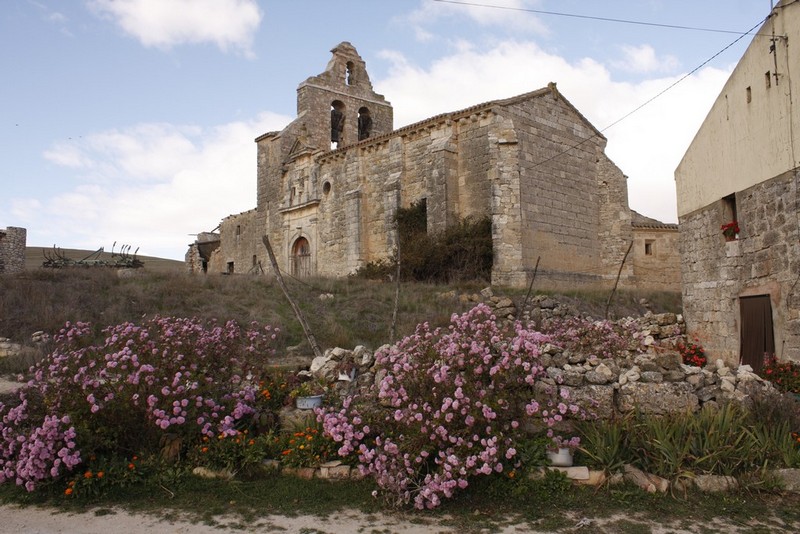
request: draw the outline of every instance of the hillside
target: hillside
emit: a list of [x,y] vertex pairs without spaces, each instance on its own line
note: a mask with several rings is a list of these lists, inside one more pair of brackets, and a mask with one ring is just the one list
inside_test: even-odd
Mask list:
[[[234,320],[242,324],[256,321],[280,327],[282,333],[277,341],[280,352],[301,344],[294,352],[309,354],[301,328],[276,281],[269,277],[246,275],[187,275],[177,268],[180,262],[146,260],[145,269],[119,271],[107,268],[32,269],[22,274],[0,276],[0,336],[27,344],[35,331],[55,332],[68,321],[90,322],[97,328],[128,321],[135,322],[146,316],[161,315],[196,317],[221,321]],[[332,280],[318,278],[298,280],[288,277],[287,284],[306,316],[322,348],[338,346],[351,348],[361,344],[373,349],[389,341],[395,294],[395,284],[350,278]],[[475,304],[466,297],[478,294],[484,285],[440,286],[405,282],[401,287],[396,331],[398,336],[411,334],[418,323],[427,321],[434,326],[447,324],[452,313],[464,311]],[[617,292],[609,316],[615,317],[665,311],[680,312],[680,295],[672,293],[643,293]],[[609,292],[557,295],[558,300],[585,314],[602,318]],[[503,293],[518,304],[524,300],[525,290]]]
[[[94,251],[74,249],[65,249],[49,247],[26,247],[26,269],[30,271],[41,268],[43,263],[49,257],[54,257],[56,252],[61,255],[71,260],[78,261],[89,258],[112,262],[115,260],[111,253],[105,251],[98,254]],[[185,264],[181,261],[145,256],[137,256],[138,259],[144,262],[144,269],[154,272],[181,272],[185,270]]]

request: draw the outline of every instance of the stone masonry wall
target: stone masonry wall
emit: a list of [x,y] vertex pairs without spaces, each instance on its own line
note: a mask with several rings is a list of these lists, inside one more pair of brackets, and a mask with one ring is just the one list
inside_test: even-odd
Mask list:
[[680,223],[681,272],[683,289],[683,303],[688,333],[698,338],[712,358],[719,358],[731,365],[739,361],[739,297],[769,294],[772,309],[776,351],[779,358],[800,361],[800,292],[796,283],[800,269],[800,249],[798,227],[797,177],[795,172],[790,172],[736,194],[737,215],[740,231],[738,239],[726,242],[719,227],[729,220],[722,200],[682,217]]
[[265,269],[270,270],[266,250],[261,241],[262,232],[258,232],[256,210],[252,210],[227,217],[221,222],[219,233],[222,246],[211,257],[208,267],[208,273],[260,273]]
[[26,245],[26,229],[17,227],[8,227],[4,230],[0,230],[0,274],[6,273],[7,274],[18,273],[25,270]]
[[633,270],[633,282],[636,287],[643,290],[660,291],[672,291],[677,292],[681,290],[680,269],[676,268],[679,263],[679,234],[677,229],[667,228],[651,228],[633,225],[633,232],[634,248],[630,257]]

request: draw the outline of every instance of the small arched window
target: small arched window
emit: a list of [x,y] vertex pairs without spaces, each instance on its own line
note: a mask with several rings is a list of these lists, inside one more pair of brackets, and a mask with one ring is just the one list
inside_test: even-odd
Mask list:
[[346,63],[345,76],[345,84],[349,86],[353,84],[354,81],[353,76],[354,70],[354,66],[353,62],[349,61]]
[[332,148],[337,148],[342,145],[345,120],[345,107],[344,103],[338,100],[334,100],[331,104],[331,138]]
[[372,124],[372,120],[370,112],[367,107],[361,107],[358,112],[358,137],[359,141],[369,138],[371,134]]

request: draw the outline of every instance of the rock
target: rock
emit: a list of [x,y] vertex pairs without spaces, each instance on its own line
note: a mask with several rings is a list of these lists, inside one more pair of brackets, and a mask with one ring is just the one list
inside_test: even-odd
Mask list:
[[663,374],[664,381],[671,382],[680,382],[685,380],[686,376],[681,370],[670,370]]
[[493,291],[491,287],[487,287],[480,291],[481,296],[486,299],[489,299],[494,296]]
[[628,464],[623,466],[624,478],[625,480],[636,485],[649,493],[657,493],[655,492],[665,493],[669,487],[669,481],[655,475],[646,473]]
[[649,383],[659,383],[663,382],[663,375],[661,372],[651,371],[646,371],[641,373],[641,381]]
[[329,355],[330,359],[337,361],[342,361],[348,353],[353,354],[345,349],[337,347],[330,350],[330,354]]
[[653,362],[660,367],[667,370],[678,370],[682,364],[682,357],[678,352],[672,351],[667,351],[669,352],[658,353],[654,355]]
[[320,356],[314,358],[311,363],[309,370],[312,374],[315,374],[331,360],[328,356]]
[[201,466],[193,468],[192,473],[194,475],[202,478],[213,479],[219,478],[229,480],[233,478],[233,474],[227,470],[212,470]]
[[717,475],[696,475],[694,481],[695,485],[700,491],[713,493],[729,491],[738,488],[738,482],[734,477]]
[[319,300],[324,302],[325,301],[332,300],[334,299],[334,295],[330,293],[323,293],[318,296]]
[[605,471],[589,470],[587,479],[580,479],[575,481],[581,485],[595,486],[595,487],[603,485],[606,482],[607,478]]
[[503,298],[499,299],[496,305],[497,309],[503,308],[507,308],[516,309],[516,307],[514,303],[511,299],[506,297],[507,298]]
[[700,374],[692,374],[694,375],[687,376],[685,380],[696,389],[701,388],[704,384],[704,377]]
[[282,474],[296,477],[309,480],[314,478],[315,472],[316,470],[313,468],[299,467],[283,467]]
[[670,383],[656,383],[631,382],[627,384],[620,386],[617,404],[618,409],[624,413],[631,412],[638,409],[644,413],[660,415],[675,413],[683,413],[697,410],[699,406],[698,397],[694,392],[694,388],[689,384],[684,382]]
[[613,417],[615,412],[614,403],[614,387],[606,385],[591,385],[589,386],[576,388],[572,387],[564,387],[568,391],[568,404],[575,404],[579,406],[588,413],[594,414],[598,419],[609,419]]
[[599,384],[597,385],[607,384],[613,377],[606,376],[605,374],[600,373],[596,370],[591,370],[586,373],[585,376],[586,381],[592,384]]
[[791,492],[800,493],[800,469],[779,469],[774,471],[774,473],[781,483],[783,490]]

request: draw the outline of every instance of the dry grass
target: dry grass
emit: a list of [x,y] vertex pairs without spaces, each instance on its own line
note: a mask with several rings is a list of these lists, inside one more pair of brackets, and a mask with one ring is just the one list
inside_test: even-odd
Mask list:
[[[277,283],[270,277],[250,275],[187,275],[181,262],[146,260],[145,268],[133,271],[119,271],[105,268],[31,269],[22,274],[0,276],[0,336],[26,343],[34,331],[56,332],[68,321],[90,322],[99,330],[105,326],[129,321],[135,322],[146,316],[158,315],[196,317],[221,321],[234,320],[242,324],[256,321],[281,327],[280,348],[305,344],[303,333]],[[291,292],[308,319],[322,348],[338,346],[351,348],[361,343],[372,350],[389,341],[395,284],[354,278],[288,280]],[[397,329],[398,337],[412,333],[417,324],[427,321],[435,327],[447,324],[452,313],[461,312],[472,306],[444,293],[455,289],[457,294],[474,294],[482,288],[481,284],[446,286],[417,283],[404,283],[401,289]],[[680,296],[673,294],[653,294],[645,295],[621,292],[615,297],[612,311],[615,316],[644,313],[645,308],[638,303],[642,296],[648,297],[654,311],[680,311]],[[574,294],[564,298],[579,309],[597,316],[597,310],[604,305],[608,293],[584,297]],[[524,300],[524,292],[515,291],[508,294],[519,303]],[[327,293],[334,296],[329,299],[319,298]]]

